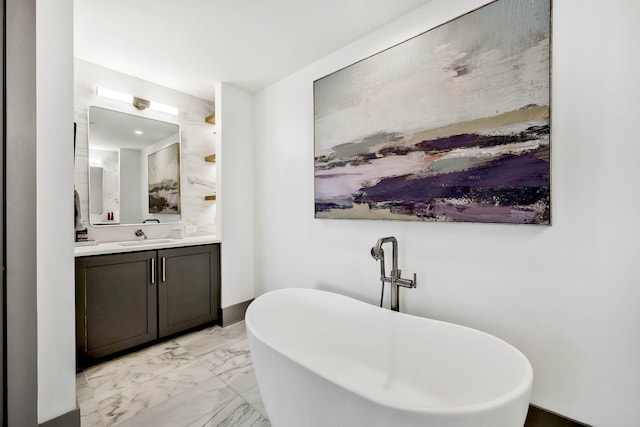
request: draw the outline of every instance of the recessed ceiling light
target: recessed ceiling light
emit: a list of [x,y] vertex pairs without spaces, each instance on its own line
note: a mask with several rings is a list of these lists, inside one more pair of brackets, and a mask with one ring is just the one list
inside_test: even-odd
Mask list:
[[134,130],[134,133],[138,135],[142,135],[144,132],[140,130]]

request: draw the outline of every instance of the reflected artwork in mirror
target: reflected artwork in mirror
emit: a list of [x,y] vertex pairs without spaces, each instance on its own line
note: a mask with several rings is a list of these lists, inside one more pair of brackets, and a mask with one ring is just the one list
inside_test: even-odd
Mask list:
[[140,224],[146,222],[173,223],[181,221],[180,206],[180,130],[179,125],[93,106],[88,108],[89,174],[89,201],[90,223],[95,226]]
[[179,144],[176,143],[148,155],[148,197],[149,201],[148,210],[149,213],[171,214],[180,214],[179,171]]

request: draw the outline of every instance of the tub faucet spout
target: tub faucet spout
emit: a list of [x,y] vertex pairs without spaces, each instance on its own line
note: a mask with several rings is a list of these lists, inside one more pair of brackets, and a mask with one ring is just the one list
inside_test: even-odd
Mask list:
[[[391,310],[395,311],[399,311],[399,287],[403,287],[412,288],[416,287],[417,278],[414,272],[413,280],[401,278],[401,271],[398,267],[398,243],[395,237],[391,236],[378,239],[377,243],[371,250],[371,254],[374,259],[380,261],[380,280],[382,285],[382,289],[380,305],[382,308],[384,293],[384,283],[391,283]],[[389,276],[386,275],[385,264],[385,257],[382,245],[386,243],[392,243],[392,268]]]

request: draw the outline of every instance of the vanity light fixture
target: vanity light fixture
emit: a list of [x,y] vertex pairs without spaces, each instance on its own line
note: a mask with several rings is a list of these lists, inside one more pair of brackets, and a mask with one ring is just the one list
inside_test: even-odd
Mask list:
[[97,89],[97,95],[111,99],[124,102],[133,102],[133,96],[128,94],[98,86]]
[[178,115],[179,111],[178,108],[164,104],[136,97],[132,95],[117,91],[98,86],[96,95],[119,101],[130,103],[139,110],[149,109],[173,115]]
[[134,96],[133,99],[133,103],[132,101],[133,106],[139,110],[143,110],[150,107],[150,103],[148,100],[140,98]]
[[150,101],[150,105],[149,107],[150,109],[169,114],[175,115],[177,116],[179,112],[178,108],[174,107],[164,104],[153,101]]

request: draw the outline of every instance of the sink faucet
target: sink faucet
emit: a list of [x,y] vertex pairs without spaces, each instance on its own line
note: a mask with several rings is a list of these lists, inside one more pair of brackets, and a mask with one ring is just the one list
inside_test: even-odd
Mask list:
[[139,229],[135,231],[135,235],[139,237],[142,236],[144,236],[145,241],[147,238],[146,234],[144,233],[142,229]]
[[[415,272],[413,280],[401,278],[401,271],[398,267],[398,246],[397,239],[393,236],[381,238],[378,240],[375,246],[371,248],[371,254],[374,259],[380,261],[380,280],[382,284],[382,289],[380,305],[382,307],[384,292],[384,285],[386,281],[391,284],[391,310],[395,311],[399,311],[399,287],[415,288],[417,282]],[[389,276],[386,276],[384,251],[382,245],[389,242],[392,243],[392,268]]]

